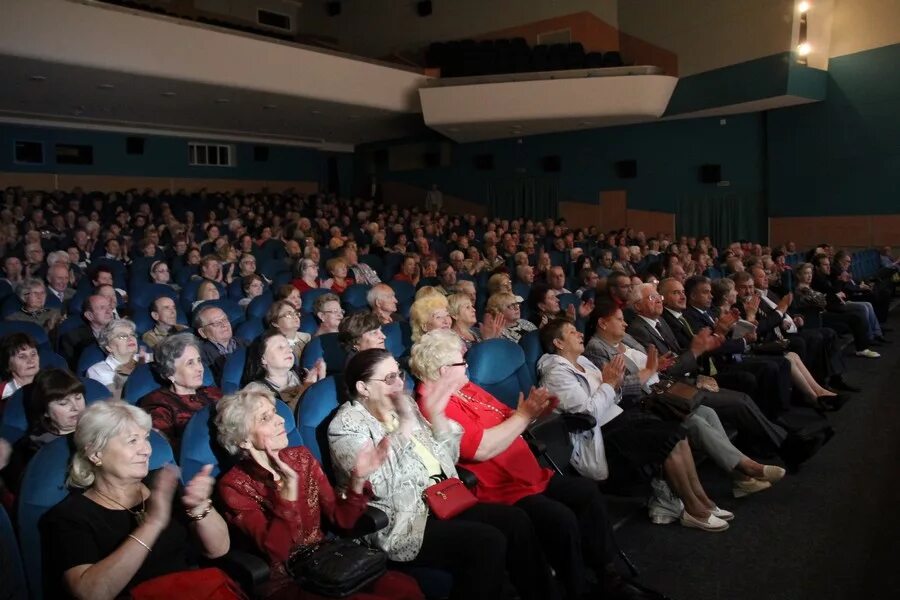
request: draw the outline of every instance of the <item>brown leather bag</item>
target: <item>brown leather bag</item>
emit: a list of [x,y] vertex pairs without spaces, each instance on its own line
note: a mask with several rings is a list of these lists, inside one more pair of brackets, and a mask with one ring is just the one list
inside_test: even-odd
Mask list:
[[699,391],[696,387],[677,381],[670,380],[668,381],[661,381],[651,387],[651,393],[642,398],[642,405],[644,409],[652,412],[664,420],[683,421],[700,405]]

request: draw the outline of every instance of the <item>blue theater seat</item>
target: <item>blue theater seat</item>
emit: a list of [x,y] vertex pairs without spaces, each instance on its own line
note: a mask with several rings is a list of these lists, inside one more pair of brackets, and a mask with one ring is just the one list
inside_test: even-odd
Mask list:
[[517,343],[504,339],[499,338],[488,340],[475,344],[466,355],[470,380],[490,393],[503,403],[513,408],[517,406],[519,392],[527,395],[534,382],[534,378],[526,362],[524,351]]

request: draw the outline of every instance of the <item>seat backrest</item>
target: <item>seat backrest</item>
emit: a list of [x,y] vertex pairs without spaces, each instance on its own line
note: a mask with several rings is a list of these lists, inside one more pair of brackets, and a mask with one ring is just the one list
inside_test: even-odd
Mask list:
[[2,413],[0,413],[0,437],[7,440],[10,444],[13,444],[23,437],[27,429],[27,420],[24,408],[23,397],[23,390],[20,388],[13,393],[6,401],[6,405]]
[[234,334],[236,338],[243,340],[249,343],[264,332],[265,328],[262,319],[258,318],[249,318],[245,322],[240,324],[236,329]]
[[408,324],[404,322],[396,322],[381,326],[382,331],[385,336],[385,347],[396,359],[409,355],[411,347],[411,331]]
[[[59,438],[42,447],[32,458],[25,471],[19,495],[17,520],[20,543],[25,571],[32,598],[42,598],[42,565],[40,535],[38,525],[41,518],[47,511],[65,498],[70,493],[65,484],[70,457],[69,440],[65,438]],[[166,464],[175,464],[171,448],[163,436],[156,431],[150,430],[150,441],[152,449],[149,469],[154,470],[160,468]]]
[[[215,429],[213,405],[208,405],[190,417],[183,433],[180,454],[178,463],[182,471],[182,480],[188,483],[207,463],[213,466],[212,474],[213,478],[230,468],[238,458],[230,456],[218,442]],[[282,401],[276,399],[276,410],[285,421],[285,427],[289,446],[297,446],[302,444],[302,437],[297,429],[295,419],[289,407]]]
[[301,293],[301,311],[304,315],[312,313],[314,304],[317,298],[328,293],[332,293],[330,289],[324,288],[316,288],[305,291]]
[[137,365],[127,379],[124,385],[122,396],[123,401],[127,402],[134,405],[144,396],[161,387],[161,383],[156,378],[149,363],[142,363]]
[[13,333],[26,333],[33,337],[39,346],[49,348],[49,338],[46,330],[35,323],[24,321],[0,321],[0,337]]
[[24,570],[15,532],[6,510],[0,504],[0,555],[5,556],[6,568],[4,572],[7,577],[3,583],[5,597],[13,599],[27,598],[27,587]]
[[179,301],[179,293],[169,285],[154,283],[149,284],[142,284],[131,290],[129,296],[129,301],[132,307],[137,307],[148,308],[157,297],[166,296],[172,299],[177,305]]
[[238,347],[230,354],[226,358],[223,368],[221,387],[223,394],[229,394],[233,393],[240,389],[241,380],[246,362],[247,350],[245,347]]
[[322,465],[326,469],[326,473],[330,472],[330,452],[328,447],[327,434],[328,424],[338,406],[338,398],[335,377],[329,376],[309,387],[302,398],[297,410],[297,425],[304,444]]
[[85,392],[84,396],[86,405],[89,405],[99,401],[107,400],[112,398],[112,394],[107,386],[95,380],[85,377],[80,377],[79,379],[85,387]]
[[538,361],[543,354],[540,341],[539,331],[535,330],[527,333],[521,337],[519,344],[523,350],[525,358],[525,362],[528,367],[530,373],[535,381],[537,381],[537,374],[536,365]]
[[64,358],[58,354],[48,349],[39,348],[40,368],[43,369],[52,368],[67,369],[68,366]]
[[348,287],[341,295],[342,306],[349,312],[358,312],[369,309],[367,298],[368,292],[371,286],[363,284],[355,284]]
[[480,342],[472,346],[466,355],[470,380],[490,393],[502,402],[513,408],[517,406],[519,393],[527,394],[534,383],[534,379],[528,368],[522,348],[514,342],[500,338]]
[[270,306],[273,304],[273,297],[270,291],[267,290],[257,297],[252,300],[248,305],[246,311],[247,319],[252,318],[263,319]]
[[321,358],[325,361],[327,373],[331,375],[342,372],[344,368],[347,358],[346,352],[339,342],[338,333],[330,333],[314,337],[303,349],[300,359],[300,363],[303,368],[310,369],[314,366],[317,360]]
[[76,375],[81,376],[85,375],[87,370],[93,365],[106,359],[106,355],[95,342],[93,342],[86,347],[85,347],[78,359]]

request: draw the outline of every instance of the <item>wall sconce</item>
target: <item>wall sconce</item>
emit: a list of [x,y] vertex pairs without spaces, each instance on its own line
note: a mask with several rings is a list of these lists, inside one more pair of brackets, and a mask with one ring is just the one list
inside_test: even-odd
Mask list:
[[799,14],[799,28],[798,45],[796,50],[797,58],[797,63],[804,66],[808,64],[807,58],[811,51],[811,46],[808,40],[808,13],[811,7],[810,1],[804,0],[797,4]]

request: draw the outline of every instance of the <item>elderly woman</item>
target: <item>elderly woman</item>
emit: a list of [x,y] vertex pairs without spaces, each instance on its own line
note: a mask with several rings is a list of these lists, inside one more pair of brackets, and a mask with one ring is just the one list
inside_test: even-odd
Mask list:
[[249,305],[252,300],[262,295],[265,289],[263,278],[261,276],[254,273],[242,278],[241,283],[241,288],[245,296],[238,301],[238,305],[245,308]]
[[217,387],[203,385],[204,368],[197,339],[191,333],[183,333],[166,338],[155,349],[155,367],[158,375],[167,385],[151,392],[140,399],[138,405],[151,415],[153,427],[167,438],[177,457],[184,428],[192,416],[207,405],[214,403],[223,395]]
[[6,399],[22,387],[31,383],[40,369],[40,359],[37,347],[37,343],[28,333],[14,332],[0,338],[0,381],[0,415],[2,415]]
[[[527,600],[552,599],[558,597],[532,527],[524,512],[512,507],[480,503],[452,518],[443,520],[431,515],[423,497],[423,491],[437,481],[458,476],[455,465],[459,456],[460,427],[444,415],[445,407],[452,391],[462,383],[463,369],[451,369],[441,379],[423,385],[421,404],[431,417],[426,421],[411,398],[404,394],[403,370],[386,350],[370,349],[356,353],[343,372],[351,400],[341,405],[328,428],[329,445],[339,481],[350,482],[360,449],[373,447],[383,448],[387,455],[384,461],[368,478],[375,496],[369,503],[388,514],[389,526],[369,536],[370,541],[385,551],[391,560],[414,566],[426,566],[449,570],[453,576],[452,599],[493,599],[502,597],[501,565],[505,564],[520,597]],[[446,332],[458,343],[458,337]]]
[[348,275],[349,267],[347,261],[343,258],[338,257],[327,260],[326,267],[330,275],[332,276],[330,290],[336,294],[342,294],[347,288],[355,283],[354,277]]
[[80,415],[85,408],[84,389],[83,383],[67,371],[60,369],[46,369],[34,376],[34,383],[25,388],[23,401],[28,427],[26,434],[17,441],[12,447],[9,463],[2,472],[4,482],[14,496],[18,493],[22,476],[28,463],[37,451],[45,445],[62,436],[68,436],[74,432]]
[[313,308],[313,312],[319,322],[319,326],[313,337],[329,333],[337,333],[340,323],[344,316],[344,312],[341,306],[339,297],[332,293],[327,293],[318,297],[314,303]]
[[106,359],[93,365],[87,369],[87,376],[105,385],[118,398],[128,377],[139,362],[147,362],[153,359],[143,350],[139,351],[135,325],[132,321],[125,319],[114,319],[101,329],[97,339],[98,344],[103,351],[107,353]]
[[291,284],[301,293],[307,291],[314,289],[323,288],[330,289],[332,282],[329,280],[324,281],[319,278],[319,267],[316,261],[309,258],[304,258],[299,261],[298,266],[298,277],[292,280]]
[[287,302],[298,311],[300,310],[302,303],[300,291],[290,284],[285,284],[278,287],[275,291],[273,298],[275,303],[283,300]]
[[[283,419],[276,411],[274,394],[263,385],[252,383],[234,395],[225,396],[217,405],[216,426],[219,443],[232,455],[239,456],[241,460],[218,480],[218,488],[228,522],[252,539],[270,561],[271,574],[260,595],[265,598],[292,599],[318,597],[304,593],[283,567],[288,558],[303,546],[320,542],[325,539],[324,528],[327,522],[344,529],[350,529],[364,512],[372,497],[371,487],[365,482],[369,474],[381,467],[386,455],[385,448],[370,445],[360,449],[354,461],[353,477],[344,493],[336,493],[321,466],[304,446],[289,447]],[[390,571],[351,599],[418,599],[423,597],[415,581],[403,574]]]
[[[620,356],[625,365],[624,379],[618,394],[627,402],[639,401],[644,392],[643,388],[655,375],[656,367],[644,348],[626,332],[626,323],[621,310],[612,299],[603,299],[596,306],[588,322],[587,330],[589,339],[584,356],[600,370],[608,363]],[[760,464],[745,455],[731,443],[715,411],[701,404],[683,421],[691,445],[705,451],[715,463],[733,478],[732,490],[735,497],[742,497],[768,489],[785,475],[785,470],[781,467]]]
[[473,345],[485,339],[497,338],[507,325],[502,315],[496,316],[491,313],[486,313],[482,325],[478,327],[475,308],[470,297],[466,294],[457,293],[448,296],[448,311],[453,323],[451,328],[460,338],[464,344],[467,352]]
[[341,322],[338,333],[340,342],[348,354],[348,360],[354,353],[373,348],[384,349],[386,337],[381,328],[383,323],[377,316],[369,312],[363,312],[350,315]]
[[276,329],[269,329],[254,340],[247,350],[247,357],[241,383],[258,382],[264,384],[281,400],[294,409],[302,395],[309,386],[326,376],[326,367],[323,360],[319,359],[310,371],[296,369],[297,363],[292,349],[286,338]]
[[47,331],[53,331],[62,319],[61,310],[54,308],[49,308],[45,306],[47,290],[44,284],[41,280],[34,278],[27,278],[16,287],[16,293],[22,304],[21,309],[6,317],[6,320],[31,322],[37,324]]
[[558,475],[540,465],[521,435],[532,421],[551,408],[549,393],[543,389],[532,389],[527,397],[521,394],[516,410],[508,407],[468,379],[460,339],[451,332],[433,331],[424,336],[412,349],[411,364],[413,372],[422,383],[417,390],[423,415],[434,422],[433,408],[428,401],[428,387],[438,382],[455,384],[445,411],[447,419],[462,426],[458,464],[475,473],[479,482],[474,490],[479,501],[517,507],[525,511],[533,523],[542,547],[561,582],[568,598],[581,598],[587,590],[585,567],[592,568],[607,597],[650,598],[616,575],[614,570],[615,542],[603,499],[594,483],[586,478]]
[[[623,358],[607,362],[602,371],[584,356],[583,335],[568,321],[556,318],[541,329],[541,340],[546,354],[537,362],[541,385],[560,399],[560,410],[567,412],[585,412],[595,417],[597,423],[593,430],[571,436],[574,447],[572,463],[581,475],[597,480],[605,480],[611,475],[607,455],[614,464],[632,467],[635,472],[654,474],[651,484],[654,494],[649,504],[649,515],[653,523],[665,524],[680,520],[682,525],[712,532],[726,530],[734,514],[718,508],[705,492],[697,474],[692,454],[686,439],[687,432],[679,422],[665,421],[643,410],[632,398],[625,401],[617,391],[623,379],[625,365]],[[655,346],[648,351],[647,367],[638,375],[644,385],[656,372],[658,356]],[[675,489],[675,497],[666,481]],[[666,480],[660,478],[661,471]]]
[[505,325],[499,336],[518,343],[523,335],[531,331],[535,331],[537,327],[528,320],[521,318],[521,307],[522,297],[506,292],[500,292],[489,297],[486,306],[485,312],[494,316],[495,319],[503,317]]
[[219,583],[235,586],[222,572],[205,570],[182,573],[194,567],[193,557],[218,558],[228,551],[230,543],[227,525],[212,505],[210,498],[214,483],[210,464],[202,469],[176,497],[178,472],[170,467],[149,474],[151,419],[143,410],[121,402],[98,402],[84,411],[74,434],[75,450],[69,472],[68,485],[84,489],[84,493],[73,493],[46,513],[40,524],[44,564],[45,598],[71,597],[99,599],[112,599],[132,594],[173,592],[171,580],[153,579],[179,573],[177,597],[198,599],[207,596],[202,592]]
[[149,270],[149,275],[152,282],[155,283],[169,286],[178,291],[182,288],[179,286],[171,282],[171,274],[169,266],[165,260],[156,260],[151,263]]
[[413,342],[417,342],[426,332],[438,329],[450,329],[452,325],[452,320],[450,316],[446,297],[438,293],[426,295],[415,300],[410,308],[411,337]]
[[196,309],[203,302],[220,299],[220,292],[218,287],[212,280],[205,280],[197,287],[197,295],[195,300],[192,304],[192,310]]
[[507,273],[495,273],[488,279],[487,286],[487,292],[489,296],[501,292],[512,293],[512,281],[510,277]]
[[290,345],[295,357],[299,360],[303,350],[313,336],[299,330],[301,321],[299,309],[286,301],[282,300],[273,303],[267,311],[264,321],[269,327],[275,329],[285,337]]

